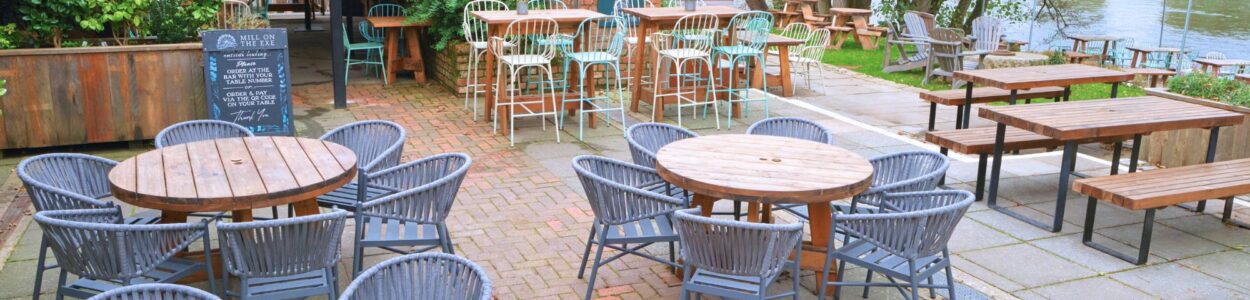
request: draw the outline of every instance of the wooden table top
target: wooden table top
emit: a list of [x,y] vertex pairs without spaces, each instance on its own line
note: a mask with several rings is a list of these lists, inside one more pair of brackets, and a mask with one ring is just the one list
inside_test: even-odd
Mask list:
[[697,8],[695,11],[687,11],[682,7],[657,7],[635,8],[623,8],[622,10],[628,13],[638,16],[641,20],[648,21],[675,21],[685,16],[696,14],[713,14],[720,18],[730,18],[735,15],[746,11],[738,8],[727,6],[705,6]]
[[1195,59],[1194,62],[1195,63],[1206,65],[1223,67],[1224,66],[1235,66],[1250,65],[1250,60],[1236,59],[1212,59],[1203,58],[1199,59]]
[[1250,83],[1250,74],[1236,74],[1235,77],[1238,80],[1248,83]]
[[428,20],[421,22],[415,22],[409,23],[406,16],[375,16],[366,18],[370,25],[376,28],[388,28],[411,27],[428,27],[433,23]]
[[872,10],[855,8],[831,8],[828,10],[832,13],[840,15],[870,15],[874,12]]
[[870,186],[873,167],[867,160],[855,153],[835,146],[792,138],[758,135],[725,134],[685,139],[664,146],[657,152],[657,171],[665,180],[694,193],[717,198],[769,203],[818,203],[847,198],[863,192]]
[[307,200],[334,190],[350,182],[356,174],[357,157],[350,149],[338,144],[313,139],[289,137],[249,137],[210,140],[171,146],[150,151],[121,162],[111,170],[108,177],[113,194],[121,201],[145,208],[184,212],[225,211],[260,208]]
[[1144,52],[1161,52],[1176,53],[1180,52],[1180,48],[1161,47],[1139,46],[1128,46],[1125,48],[1131,51]]
[[1245,118],[1244,114],[1206,106],[1152,96],[1023,105],[982,107],[979,111],[980,117],[1064,141],[1092,138],[1119,136],[1128,136],[1153,132],[1193,128],[1204,128],[1241,124]]
[[1119,39],[1115,36],[1103,35],[1071,35],[1066,37],[1075,40],[1087,42],[1094,41],[1113,41]]
[[770,34],[767,43],[766,41],[767,46],[787,46],[802,45],[806,41],[778,35],[776,34]]
[[553,19],[559,23],[578,23],[590,18],[607,16],[599,12],[583,9],[556,9],[554,10],[529,10],[528,15],[518,15],[515,10],[501,11],[475,11],[471,14],[486,23],[492,25],[505,25],[517,20],[525,18],[549,18]]
[[1134,79],[1134,74],[1092,66],[1079,64],[1064,64],[1062,65],[1054,65],[1008,68],[957,71],[954,75],[955,79],[973,82],[978,85],[994,87],[1006,90],[1053,86],[1069,86],[1079,84],[1124,82]]

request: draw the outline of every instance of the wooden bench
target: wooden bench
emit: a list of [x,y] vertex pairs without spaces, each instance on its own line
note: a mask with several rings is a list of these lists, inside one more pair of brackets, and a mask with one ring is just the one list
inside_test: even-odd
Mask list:
[[1097,56],[1090,54],[1083,53],[1081,52],[1071,51],[1067,51],[1063,53],[1070,63],[1083,63],[1087,59],[1095,58]]
[[[994,151],[996,132],[996,127],[983,127],[958,130],[932,131],[926,133],[925,140],[940,147],[940,153],[947,155],[950,150],[960,153],[979,156],[976,182],[974,187],[977,202],[983,198],[985,178],[988,158]],[[1055,139],[1018,128],[1008,126],[1006,128],[1003,148],[1005,152],[1032,149],[1052,149],[1063,146],[1063,142]],[[1116,137],[1114,138],[1093,140],[1080,142],[1112,142],[1120,146],[1120,142],[1129,137]],[[1135,170],[1135,164],[1131,164],[1130,171]]]
[[846,40],[854,38],[854,34],[855,30],[853,27],[845,26],[830,25],[831,26],[825,27],[830,30],[832,34],[832,38],[831,42],[837,42],[835,43],[831,43],[833,49],[840,49]]
[[[966,88],[940,91],[928,91],[920,93],[920,98],[930,103],[928,127],[929,132],[935,130],[937,104],[957,106],[956,123],[956,129],[961,129],[964,111],[963,107],[966,103]],[[972,104],[1002,101],[1011,101],[1011,91],[990,87],[973,88]],[[1025,90],[1018,90],[1016,99],[1025,99],[1027,104],[1031,99],[1044,98],[1052,98],[1057,101],[1065,96],[1065,88],[1059,87],[1042,87]]]
[[[1083,244],[1129,262],[1141,265],[1147,261],[1148,257],[1155,211],[1168,206],[1191,202],[1222,198],[1225,202],[1222,219],[1230,223],[1233,205],[1231,197],[1243,194],[1250,194],[1250,159],[1234,160],[1150,171],[1076,180],[1071,188],[1075,191],[1089,196],[1083,234]],[[1092,241],[1098,199],[1131,210],[1142,210],[1146,211],[1138,254],[1135,258]]]
[[1123,68],[1122,71],[1134,74],[1140,76],[1146,76],[1148,79],[1150,87],[1156,87],[1158,82],[1166,82],[1168,78],[1177,74],[1175,71],[1162,69],[1146,68]]

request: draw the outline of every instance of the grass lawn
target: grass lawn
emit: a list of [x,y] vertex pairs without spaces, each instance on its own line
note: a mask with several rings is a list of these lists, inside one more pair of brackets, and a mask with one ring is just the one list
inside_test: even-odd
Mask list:
[[[871,76],[911,86],[932,90],[944,90],[951,89],[950,83],[940,78],[931,79],[928,85],[922,85],[924,70],[920,69],[902,72],[884,73],[882,67],[884,51],[882,46],[875,50],[864,50],[857,42],[847,41],[841,50],[829,49],[823,58],[825,63],[841,67]],[[1072,100],[1104,99],[1110,97],[1110,86],[1106,84],[1088,84],[1072,86]],[[1133,86],[1121,85],[1118,97],[1128,97],[1145,95],[1143,89]],[[1051,101],[1048,99],[1034,99],[1034,103]]]

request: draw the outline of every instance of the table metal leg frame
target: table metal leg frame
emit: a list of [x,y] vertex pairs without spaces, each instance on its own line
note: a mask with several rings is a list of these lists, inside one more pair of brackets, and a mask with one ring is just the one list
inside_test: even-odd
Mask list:
[[1082,238],[1083,244],[1087,246],[1118,258],[1127,262],[1139,265],[1145,264],[1149,256],[1149,251],[1151,240],[1156,208],[1147,209],[1145,215],[1138,253],[1136,257],[1124,253],[1110,248],[1104,245],[1096,243],[1092,240],[1094,228],[1097,205],[1098,200],[1093,197],[1089,197],[1087,201],[1087,208]]
[[1040,228],[1054,232],[1059,232],[1062,228],[1069,182],[1073,169],[1076,153],[1077,144],[1073,141],[1065,142],[1061,165],[1059,181],[1059,187],[1053,221],[1049,224],[997,205],[997,194],[1001,173],[1001,163],[1006,126],[1000,122],[997,127],[994,155],[994,161],[992,165],[989,192],[987,206],[1004,214]]
[[[1206,154],[1205,163],[1210,163],[1215,161],[1216,152],[1218,143],[1219,127],[1214,127],[1210,129],[1209,141]],[[1184,205],[1176,205],[1179,207],[1195,212],[1204,212],[1206,207],[1206,201],[1204,200],[1198,203],[1196,207]],[[1231,221],[1231,201],[1227,201],[1225,206],[1224,217],[1223,217],[1225,221]],[[1237,226],[1248,227],[1238,223]]]

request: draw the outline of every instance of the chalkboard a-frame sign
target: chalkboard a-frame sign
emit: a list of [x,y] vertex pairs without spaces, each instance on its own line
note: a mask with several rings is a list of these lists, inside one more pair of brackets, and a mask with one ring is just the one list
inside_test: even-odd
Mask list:
[[217,30],[203,32],[202,42],[205,55],[205,72],[208,109],[210,118],[233,122],[246,127],[258,135],[293,135],[293,128],[288,45],[286,29],[250,29],[246,30]]

